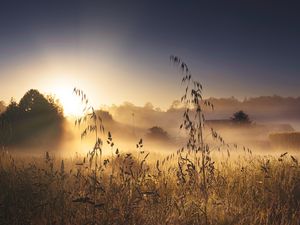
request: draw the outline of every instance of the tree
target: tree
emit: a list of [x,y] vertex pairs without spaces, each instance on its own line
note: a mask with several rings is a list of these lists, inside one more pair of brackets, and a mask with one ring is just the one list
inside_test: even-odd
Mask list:
[[49,114],[56,116],[61,116],[61,111],[58,105],[56,105],[55,101],[50,97],[47,98],[41,94],[38,90],[37,90],[32,89],[25,93],[25,94],[22,98],[19,103],[20,112],[24,114],[31,115],[36,115],[41,113],[51,115]]
[[251,121],[249,117],[246,113],[241,110],[233,114],[233,117],[230,119],[234,122],[240,124],[251,124]]
[[[19,104],[12,99],[10,103],[7,107],[5,112],[0,115],[0,127],[2,134],[0,135],[10,138],[3,138],[1,145],[13,145],[20,144],[34,137],[36,142],[40,144],[40,140],[42,133],[43,135],[47,129],[50,138],[61,134],[63,117],[61,107],[55,103],[54,99],[43,95],[37,90],[30,89],[21,99]],[[7,133],[4,135],[5,131]]]
[[156,126],[153,127],[149,129],[149,133],[146,135],[150,138],[152,138],[158,140],[168,140],[169,138],[169,136],[167,132],[160,127]]

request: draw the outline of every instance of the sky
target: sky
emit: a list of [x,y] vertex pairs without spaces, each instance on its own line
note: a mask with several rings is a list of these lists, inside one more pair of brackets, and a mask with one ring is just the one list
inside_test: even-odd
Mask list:
[[234,96],[240,99],[247,97],[265,95],[299,96],[300,74],[300,7],[296,1],[247,0],[173,1],[100,1],[55,0],[49,1],[17,1],[11,0],[0,2],[0,99],[8,102],[12,96],[17,100],[29,89],[34,88],[48,94],[52,93],[64,99],[64,104],[70,103],[73,87],[77,87],[85,91],[95,106],[117,104],[128,101],[138,105],[143,105],[147,102],[164,109],[181,96],[182,90],[180,85],[181,75],[170,63],[169,56],[173,54],[180,56],[189,66],[195,78],[203,83],[205,97],[227,97]]

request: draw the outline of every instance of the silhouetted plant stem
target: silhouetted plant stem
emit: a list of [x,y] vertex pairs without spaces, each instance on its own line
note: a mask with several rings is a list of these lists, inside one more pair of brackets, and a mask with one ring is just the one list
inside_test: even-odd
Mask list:
[[[188,152],[192,152],[194,156],[194,164],[190,163],[193,169],[197,164],[197,153],[201,151],[201,165],[200,170],[202,178],[202,181],[199,188],[203,195],[204,205],[203,212],[205,219],[205,225],[209,224],[207,208],[209,193],[207,182],[207,173],[211,172],[214,168],[211,170],[208,169],[208,164],[212,163],[209,154],[209,147],[204,142],[203,136],[204,128],[204,119],[203,110],[201,104],[207,105],[213,107],[211,103],[203,100],[202,93],[202,85],[198,82],[193,80],[191,72],[188,67],[186,63],[182,61],[179,57],[175,56],[171,56],[170,59],[183,73],[182,83],[186,83],[185,91],[183,97],[182,95],[181,101],[185,107],[184,115],[184,120],[180,127],[185,129],[189,134],[187,145]],[[184,176],[182,171],[182,167],[179,163],[179,165],[183,180]],[[194,111],[195,116],[193,120],[192,118],[191,111]],[[183,161],[189,161],[186,157]]]

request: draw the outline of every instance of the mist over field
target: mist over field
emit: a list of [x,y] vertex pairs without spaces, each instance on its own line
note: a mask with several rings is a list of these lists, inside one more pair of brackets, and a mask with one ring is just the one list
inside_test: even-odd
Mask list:
[[[173,224],[188,224],[191,219],[193,224],[222,224],[227,221],[231,224],[255,223],[262,224],[266,222],[277,225],[278,219],[269,219],[275,207],[282,206],[286,210],[275,213],[283,225],[291,222],[296,225],[299,217],[299,171],[300,133],[293,127],[295,123],[286,123],[284,118],[277,110],[290,114],[290,120],[299,121],[296,104],[299,98],[289,98],[290,103],[286,105],[286,109],[282,109],[283,102],[276,104],[281,97],[261,97],[241,102],[233,98],[204,100],[193,93],[200,93],[200,84],[196,83],[197,91],[193,88],[191,92],[192,101],[201,104],[190,105],[190,99],[175,102],[166,110],[155,108],[150,102],[141,107],[128,102],[121,105],[106,106],[95,110],[89,103],[87,96],[82,90],[74,88],[74,97],[80,97],[82,106],[82,114],[78,116],[64,115],[59,102],[32,89],[27,92],[19,102],[12,101],[7,107],[2,103],[3,110],[0,116],[1,126],[0,177],[4,182],[0,184],[3,192],[0,196],[0,202],[4,209],[0,216],[0,220],[8,224],[18,224],[14,221],[34,221],[37,225],[49,221],[54,224],[59,220],[64,224],[100,224],[104,221],[119,224],[142,224],[145,220],[152,224],[161,224],[161,217]],[[235,203],[227,206],[233,215],[226,215],[226,201]],[[244,207],[244,197],[253,208]],[[167,208],[172,217],[168,216],[160,211]],[[259,217],[253,216],[247,217],[254,213],[265,212]],[[178,207],[178,203],[186,211],[184,216]],[[14,213],[15,208],[21,209],[19,213]],[[238,214],[235,205],[240,205]],[[196,218],[193,213],[201,213]],[[258,195],[262,199],[257,202]],[[219,100],[223,103],[218,107]]]
[[1,1],[0,14],[0,225],[299,225],[300,217],[300,49],[300,4],[295,1],[246,0],[190,1],[145,1],[62,0],[40,1]]
[[[95,108],[91,105],[85,92],[77,88],[73,88],[73,97],[79,99],[79,107],[69,106],[77,116],[65,113],[63,106],[58,99],[45,95],[34,89],[28,90],[19,101],[12,100],[7,106],[1,101],[0,124],[0,178],[1,182],[0,207],[4,209],[0,213],[0,222],[4,224],[17,224],[21,223],[45,224],[46,220],[53,224],[94,224],[102,224],[104,220],[109,224],[158,224],[182,224],[279,224],[297,224],[300,217],[300,183],[299,179],[300,133],[296,126],[299,121],[299,98],[269,97],[259,97],[240,101],[234,98],[224,99],[202,99],[202,85],[195,80],[192,88],[189,81],[192,77],[186,64],[177,57],[172,56],[175,66],[180,66],[186,73],[182,81],[188,80],[184,94],[180,101],[174,101],[168,109],[163,110],[150,103],[140,107],[128,102],[122,104]],[[245,206],[245,198],[252,207]]]
[[[233,97],[220,99],[214,98],[209,99],[215,106],[214,110],[205,110],[208,131],[211,127],[219,131],[227,142],[239,144],[257,150],[265,152],[269,154],[278,150],[278,146],[270,139],[270,135],[276,133],[296,132],[299,131],[300,117],[300,98],[273,96],[258,97],[251,98],[240,101]],[[146,143],[145,148],[151,151],[164,153],[176,150],[184,145],[186,133],[179,129],[181,122],[184,109],[183,105],[177,100],[172,103],[168,109],[164,110],[154,106],[152,103],[147,103],[143,106],[137,106],[129,102],[125,102],[120,105],[104,106],[98,113],[102,117],[106,132],[110,131],[121,149],[128,150],[134,150],[136,142],[142,137]],[[75,117],[71,116],[67,116],[64,122],[64,129],[59,140],[56,145],[48,145],[44,143],[39,151],[34,151],[35,153],[47,151],[72,155],[74,152],[87,153],[92,144],[93,138],[88,137],[81,140],[80,137],[82,129],[74,126]],[[230,122],[233,115],[237,110],[243,110],[249,115],[252,123],[250,126],[236,126]],[[31,152],[36,146],[29,145],[27,149],[23,146],[25,149],[14,150],[25,153],[27,151]],[[152,133],[150,129],[154,127],[162,128],[162,132]],[[5,104],[1,101],[2,113],[5,109]],[[41,138],[47,139],[47,135]]]
[[[220,131],[226,140],[231,140],[229,142],[247,145],[261,150],[265,149],[267,151],[273,147],[268,135],[274,133],[294,132],[299,131],[300,117],[300,98],[288,98],[276,96],[266,96],[247,99],[240,101],[234,98],[225,98],[221,99],[213,98],[208,99],[215,105],[214,110],[205,110],[205,114],[208,127],[212,127]],[[118,106],[113,106],[104,108],[113,116],[113,120],[127,125],[129,131],[135,128],[142,128],[144,133],[153,126],[159,126],[166,130],[173,141],[180,141],[184,137],[185,133],[179,130],[179,128],[184,110],[179,101],[174,101],[172,105],[166,110],[162,110],[154,106],[150,103],[146,103],[142,108],[128,102]],[[235,112],[243,109],[249,115],[252,122],[251,126],[236,126],[230,123],[232,117]]]

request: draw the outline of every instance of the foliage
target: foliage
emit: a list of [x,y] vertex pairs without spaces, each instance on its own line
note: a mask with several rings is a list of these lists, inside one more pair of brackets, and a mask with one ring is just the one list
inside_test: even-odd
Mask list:
[[46,97],[39,93],[37,90],[31,89],[21,98],[19,104],[12,99],[10,103],[7,107],[5,112],[0,115],[0,121],[2,137],[2,145],[12,145],[19,144],[29,139],[42,132],[46,129],[52,126],[53,130],[53,133],[60,134],[61,129],[61,125],[63,117],[61,107],[57,103],[52,97]]
[[230,119],[234,122],[240,124],[250,124],[251,122],[250,118],[249,117],[246,113],[241,110],[233,114],[233,117]]
[[167,132],[162,128],[157,126],[156,126],[149,128],[149,133],[147,135],[148,139],[149,138],[160,140],[169,140],[169,136]]

